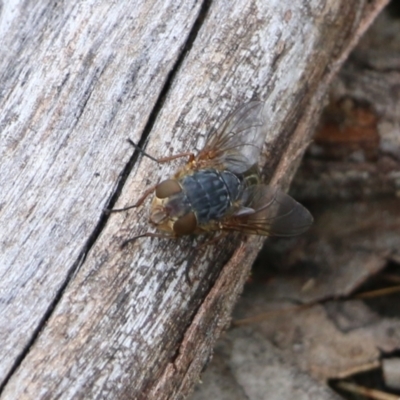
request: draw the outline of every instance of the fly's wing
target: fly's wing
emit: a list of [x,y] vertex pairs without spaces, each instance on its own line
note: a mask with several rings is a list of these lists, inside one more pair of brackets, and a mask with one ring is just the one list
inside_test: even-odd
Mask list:
[[277,189],[266,185],[255,185],[247,188],[244,192],[242,198],[242,202],[236,211],[223,222],[223,230],[231,230],[266,236],[275,236],[288,237],[298,235],[306,231],[312,224],[313,218],[307,209],[297,202],[291,197]]
[[241,106],[225,120],[221,127],[216,131],[210,134],[204,147],[200,152],[197,158],[202,167],[212,167],[220,169],[225,169],[238,174],[243,173],[259,161],[259,157],[265,138],[265,126],[264,103],[256,101],[252,101]]

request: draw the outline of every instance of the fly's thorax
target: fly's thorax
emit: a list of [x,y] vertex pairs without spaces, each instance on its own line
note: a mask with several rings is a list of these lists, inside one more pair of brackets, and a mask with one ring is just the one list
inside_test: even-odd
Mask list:
[[208,225],[213,221],[217,221],[225,217],[231,210],[234,203],[238,199],[243,188],[242,180],[235,174],[229,171],[212,169],[203,169],[192,172],[194,173],[182,177],[179,181],[186,196],[188,202],[192,210],[195,214],[199,227],[201,228]]
[[197,222],[195,214],[193,213],[185,193],[182,189],[182,187],[178,181],[174,179],[169,179],[162,182],[157,186],[151,208],[150,217],[150,221],[158,229],[165,231],[174,235],[179,236],[192,233],[197,228]]

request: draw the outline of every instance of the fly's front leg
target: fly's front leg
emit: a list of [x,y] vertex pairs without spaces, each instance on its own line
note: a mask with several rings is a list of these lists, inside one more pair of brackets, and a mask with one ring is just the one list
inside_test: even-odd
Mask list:
[[135,241],[140,238],[146,237],[159,238],[176,239],[176,236],[169,235],[165,234],[159,233],[146,232],[146,233],[138,235],[124,241],[121,245],[121,249],[125,248],[127,245]]
[[199,250],[216,243],[222,239],[227,236],[228,232],[224,231],[220,231],[212,238],[207,240],[203,243],[199,245],[196,246],[196,250]]
[[[162,158],[155,158],[151,156],[145,152],[135,143],[130,139],[128,141],[133,147],[141,152],[145,156],[158,163],[163,163],[171,161],[175,159],[188,156],[190,162],[194,160],[194,154],[191,152],[186,152]],[[153,193],[158,185],[158,184],[147,189],[137,202],[133,205],[119,209],[108,209],[104,210],[108,213],[127,211],[127,210],[141,206],[148,196]]]
[[191,152],[185,152],[170,156],[161,158],[156,158],[148,154],[135,143],[130,139],[128,139],[128,141],[131,145],[145,156],[154,161],[158,163],[164,163],[180,158],[185,157],[189,157],[188,163],[194,160],[194,154]]
[[154,185],[146,190],[144,193],[135,204],[130,206],[119,209],[107,209],[105,210],[109,215],[109,213],[126,211],[133,208],[136,208],[142,205],[148,196],[153,193],[158,185]]

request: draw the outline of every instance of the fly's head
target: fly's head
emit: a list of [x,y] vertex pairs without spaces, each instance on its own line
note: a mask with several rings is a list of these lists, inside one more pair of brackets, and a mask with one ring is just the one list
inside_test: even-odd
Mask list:
[[150,216],[150,223],[152,224],[158,229],[168,233],[175,237],[190,234],[196,230],[197,224],[196,216],[186,203],[182,188],[177,180],[173,179],[169,179],[162,182],[156,187],[155,194],[151,207]]

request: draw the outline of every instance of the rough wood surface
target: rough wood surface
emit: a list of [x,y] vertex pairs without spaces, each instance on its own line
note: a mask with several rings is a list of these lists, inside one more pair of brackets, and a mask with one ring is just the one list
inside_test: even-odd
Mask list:
[[0,326],[2,398],[176,398],[189,392],[210,354],[213,343],[229,320],[230,312],[260,246],[261,239],[242,240],[234,236],[213,247],[196,248],[205,238],[174,241],[145,239],[121,251],[120,244],[130,236],[147,229],[147,208],[107,217],[102,209],[134,203],[145,187],[172,173],[178,163],[160,166],[138,156],[125,141],[130,137],[156,156],[201,148],[207,131],[238,104],[253,98],[265,99],[269,113],[265,176],[286,188],[308,142],[330,80],[385,1],[366,2],[326,1],[302,1],[295,4],[220,0],[203,2],[114,2],[100,1],[47,3],[43,1],[3,3],[0,22],[1,48],[1,133],[0,152],[2,163],[0,204],[1,236]]

